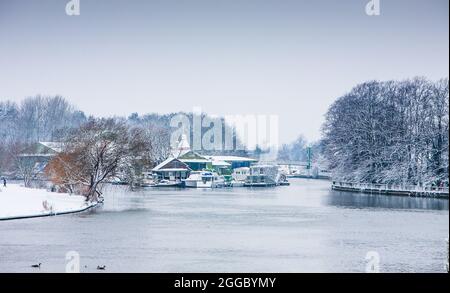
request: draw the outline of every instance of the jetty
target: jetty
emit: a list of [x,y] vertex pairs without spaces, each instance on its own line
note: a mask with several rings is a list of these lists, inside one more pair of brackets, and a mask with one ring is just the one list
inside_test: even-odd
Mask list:
[[449,187],[426,186],[406,185],[380,184],[364,183],[344,182],[340,182],[332,181],[332,189],[335,190],[340,191],[357,192],[375,194],[395,195],[399,196],[420,197],[440,198],[445,199],[449,199]]

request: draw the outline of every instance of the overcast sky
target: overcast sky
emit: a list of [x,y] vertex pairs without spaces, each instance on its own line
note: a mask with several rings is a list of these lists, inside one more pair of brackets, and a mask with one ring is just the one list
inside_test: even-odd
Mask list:
[[280,140],[287,143],[303,133],[310,141],[318,139],[325,112],[334,100],[360,82],[375,79],[403,79],[416,76],[424,76],[433,80],[448,77],[449,65],[449,0],[381,0],[381,15],[369,17],[365,12],[366,0],[327,1],[249,0],[161,0],[157,1],[117,0],[81,0],[81,16],[67,16],[65,10],[66,0],[0,0],[0,100],[10,99],[19,102],[25,97],[36,95],[62,95],[86,113],[97,115],[127,115],[133,113],[189,111],[196,105],[211,114],[278,114],[280,118]]

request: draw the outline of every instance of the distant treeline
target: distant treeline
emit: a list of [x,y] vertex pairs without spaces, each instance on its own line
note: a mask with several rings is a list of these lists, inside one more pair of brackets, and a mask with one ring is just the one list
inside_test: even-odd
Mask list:
[[20,142],[25,143],[39,141],[56,141],[62,138],[67,130],[78,126],[87,121],[86,115],[81,111],[76,110],[76,108],[68,103],[64,98],[59,96],[51,97],[36,96],[25,99],[22,103],[18,104],[10,101],[0,101],[0,139],[3,143]]
[[[101,119],[91,116],[87,116],[84,112],[79,110],[65,99],[60,96],[35,96],[23,100],[20,104],[6,100],[7,101],[0,101],[0,173],[14,170],[16,161],[16,157],[18,153],[29,145],[35,142],[41,141],[64,142],[71,134],[75,130],[91,121]],[[151,156],[156,159],[155,164],[166,158],[170,149],[170,138],[172,130],[170,124],[171,118],[180,113],[163,114],[150,114],[140,115],[133,113],[128,117],[113,117],[112,119],[125,124],[132,128],[142,128],[148,131],[154,145],[159,146]],[[246,151],[231,151],[221,152],[217,152],[233,155],[247,155]],[[192,121],[193,117],[193,113],[183,113]],[[208,154],[213,154],[218,153],[209,151]],[[238,139],[235,135],[236,145]],[[191,128],[190,136],[193,136]],[[203,118],[207,114],[202,114]]]
[[326,114],[326,121],[323,127],[323,139],[324,153],[336,179],[352,181],[375,182],[403,184],[449,184],[449,98],[448,79],[432,82],[422,78],[416,78],[411,80],[380,82],[374,81],[361,84],[357,86],[347,94],[337,99]]
[[[289,144],[284,144],[279,148],[278,155],[278,160],[284,162],[306,162],[310,160],[315,163],[321,164],[322,145],[320,141],[311,143],[306,140],[301,134],[296,140]],[[325,167],[324,165],[320,167]]]
[[[358,85],[347,94],[337,99],[328,110],[323,128],[323,136],[320,142],[309,144],[301,136],[291,144],[280,146],[278,159],[283,161],[307,161],[309,147],[312,152],[312,160],[320,163],[321,167],[331,169],[336,180],[402,184],[449,184],[449,102],[448,79],[432,82],[422,78],[416,78],[411,80],[382,82],[374,81]],[[8,101],[0,101],[0,173],[13,170],[17,153],[29,144],[38,141],[64,141],[75,130],[99,118],[88,117],[61,97],[47,97],[37,96],[26,99],[20,104]],[[164,159],[170,147],[171,119],[176,113],[163,115],[157,114],[140,115],[134,113],[127,117],[114,117],[115,121],[126,124],[131,128],[140,128],[145,129],[153,144],[152,157],[155,163]],[[233,155],[250,155],[247,151],[218,152]],[[261,150],[257,149],[250,154],[257,157]],[[187,113],[188,118],[192,121],[193,113]]]
[[59,96],[51,97],[36,96],[25,99],[19,104],[9,101],[0,101],[0,173],[7,171],[14,171],[16,162],[16,155],[29,144],[38,141],[61,141],[67,134],[69,130],[79,126],[87,121],[86,115],[71,105],[63,98]]

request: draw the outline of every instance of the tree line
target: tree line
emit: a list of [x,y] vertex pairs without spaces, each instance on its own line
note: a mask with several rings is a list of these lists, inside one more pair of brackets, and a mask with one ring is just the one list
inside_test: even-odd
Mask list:
[[[404,184],[448,185],[449,156],[449,102],[448,79],[432,82],[421,77],[409,80],[380,82],[372,81],[358,85],[347,94],[337,99],[331,106],[325,116],[326,120],[322,128],[323,136],[320,142],[309,144],[301,136],[291,144],[281,146],[277,159],[288,161],[306,161],[308,150],[313,154],[312,160],[325,162],[336,180],[381,183]],[[18,165],[17,157],[23,149],[35,142],[42,141],[60,142],[63,150],[46,168],[47,175],[54,183],[68,191],[81,193],[94,200],[101,194],[101,185],[118,172],[132,185],[138,178],[137,174],[154,166],[169,156],[171,150],[170,139],[171,130],[170,121],[175,113],[163,115],[155,114],[139,116],[136,112],[127,117],[100,118],[88,117],[60,96],[50,97],[37,96],[26,99],[20,104],[9,101],[0,102],[0,173],[4,173],[27,169]],[[33,170],[34,165],[28,161],[28,169]],[[236,155],[248,155],[246,151]],[[189,118],[194,119],[191,112]]]
[[[30,185],[40,172],[41,159],[30,156],[22,156],[24,152],[38,142],[57,142],[61,152],[55,156],[45,168],[46,175],[61,191],[65,191],[84,194],[90,200],[97,200],[101,193],[103,183],[120,175],[120,180],[127,182],[131,187],[141,179],[142,171],[147,171],[171,155],[171,118],[180,113],[162,114],[147,114],[140,116],[135,112],[128,117],[97,118],[92,116],[88,117],[60,96],[50,97],[37,96],[28,98],[19,104],[9,101],[0,102],[0,174],[8,174],[12,177],[18,177],[24,180],[25,185]],[[187,113],[190,120],[194,118],[193,113]]]
[[323,140],[324,154],[335,179],[348,181],[396,184],[433,185],[448,185],[449,173],[449,100],[448,78],[434,82],[421,78],[415,78],[410,80],[381,82],[373,81],[363,83],[355,87],[347,94],[337,99],[328,110],[323,128]]
[[83,112],[78,110],[62,97],[58,96],[51,97],[39,95],[35,97],[30,97],[24,100],[19,104],[9,101],[0,102],[0,138],[3,143],[20,142],[26,143],[37,141],[56,141],[63,138],[68,129],[79,126],[87,120],[86,116]]
[[55,96],[51,97],[38,95],[38,96],[26,98],[20,104],[6,100],[7,101],[0,101],[0,173],[5,172],[11,172],[17,168],[16,163],[16,157],[20,151],[31,143],[38,141],[61,141],[70,129],[77,127],[88,120],[86,115],[77,109],[60,96]]
[[60,190],[83,194],[90,200],[96,200],[101,193],[101,188],[103,183],[120,173],[123,180],[133,185],[138,176],[145,168],[149,168],[168,157],[170,152],[170,130],[168,122],[169,118],[162,115],[146,115],[141,119],[135,113],[127,117],[97,118],[92,116],[88,117],[62,97],[58,96],[51,97],[35,96],[26,99],[20,104],[9,101],[0,101],[0,174],[6,174],[14,178],[21,178],[28,187],[41,171],[42,159],[26,156],[20,156],[37,142],[56,142],[61,152],[53,158],[45,168],[45,172],[48,177]]

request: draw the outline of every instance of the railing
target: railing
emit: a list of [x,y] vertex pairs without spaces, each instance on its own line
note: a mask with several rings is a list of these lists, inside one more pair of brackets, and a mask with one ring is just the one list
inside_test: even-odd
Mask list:
[[428,186],[412,185],[406,185],[384,184],[363,183],[343,182],[337,182],[333,181],[332,186],[335,187],[339,187],[355,189],[366,190],[388,191],[411,192],[425,192],[438,193],[449,194],[449,187]]

